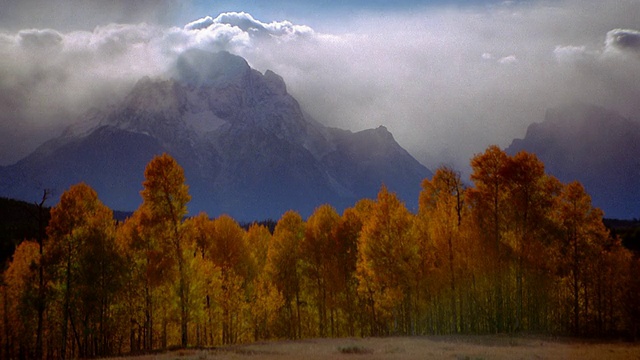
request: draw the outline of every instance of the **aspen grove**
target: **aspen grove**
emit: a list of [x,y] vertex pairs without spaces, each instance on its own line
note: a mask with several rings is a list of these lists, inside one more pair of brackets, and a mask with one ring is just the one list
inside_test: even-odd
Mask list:
[[244,227],[226,214],[212,220],[205,212],[188,217],[189,192],[182,168],[167,154],[154,158],[146,167],[140,207],[123,222],[117,222],[92,188],[82,182],[67,190],[53,209],[44,240],[23,240],[3,273],[0,291],[0,353],[2,358],[67,359],[141,353],[177,347],[206,347],[271,339],[438,334],[530,333],[587,336],[636,336],[640,315],[640,261],[603,226],[603,213],[591,205],[590,197],[579,182],[564,184],[548,174],[536,156],[523,151],[511,157],[494,145],[471,160],[471,181],[467,184],[456,170],[439,167],[432,178],[423,180],[417,213],[411,212],[395,194],[383,186],[376,199],[362,199],[339,215],[331,205],[321,205],[306,220],[294,210],[284,213],[272,230],[257,223]]

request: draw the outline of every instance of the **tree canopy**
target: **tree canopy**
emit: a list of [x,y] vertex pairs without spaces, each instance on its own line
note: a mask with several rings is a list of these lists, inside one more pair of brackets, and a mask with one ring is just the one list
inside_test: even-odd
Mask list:
[[640,318],[640,260],[603,226],[603,212],[592,206],[588,192],[577,182],[564,184],[548,174],[535,155],[523,152],[510,156],[494,145],[471,159],[472,173],[468,184],[454,168],[442,167],[422,183],[418,211],[413,214],[395,194],[382,185],[376,198],[360,200],[340,214],[330,205],[320,205],[306,220],[294,209],[283,214],[272,231],[257,223],[244,228],[228,215],[211,218],[205,213],[189,216],[187,208],[190,198],[182,167],[166,153],[153,159],[145,170],[140,207],[125,221],[117,222],[92,188],[83,182],[68,189],[52,209],[45,237],[21,242],[3,272],[0,290],[0,341],[2,358],[83,358],[145,352],[177,346],[182,347],[241,343],[266,339],[463,333],[471,334],[528,332],[585,336],[635,336]]

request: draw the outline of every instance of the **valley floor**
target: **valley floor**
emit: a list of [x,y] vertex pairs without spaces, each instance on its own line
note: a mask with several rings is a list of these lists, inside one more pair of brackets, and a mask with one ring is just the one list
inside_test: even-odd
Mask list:
[[162,360],[249,359],[255,360],[278,359],[302,359],[306,360],[323,359],[462,359],[476,360],[483,359],[640,359],[640,344],[615,341],[593,341],[535,336],[512,336],[491,335],[487,336],[436,336],[414,337],[319,339],[265,342],[208,349],[196,349],[178,350],[161,354],[145,355],[129,358],[137,360]]

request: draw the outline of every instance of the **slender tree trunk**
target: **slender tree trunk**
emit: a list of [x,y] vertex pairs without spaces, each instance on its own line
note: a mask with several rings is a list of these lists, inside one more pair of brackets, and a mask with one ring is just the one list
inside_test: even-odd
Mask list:
[[518,296],[517,318],[516,330],[520,330],[523,325],[523,303],[524,293],[523,289],[524,279],[524,259],[525,247],[527,243],[529,224],[528,226],[530,196],[526,193],[526,205],[524,211],[522,229],[522,236],[519,237],[519,251],[518,258],[517,281],[517,292]]
[[69,241],[68,249],[66,269],[65,276],[66,274],[65,284],[66,286],[64,295],[63,308],[63,320],[61,352],[61,356],[63,360],[66,359],[67,344],[68,330],[68,324],[70,317],[70,297],[71,275],[71,244]]
[[181,325],[181,347],[186,348],[188,344],[188,318],[187,295],[187,282],[185,272],[185,267],[180,240],[181,242],[178,226],[178,219],[175,219],[173,208],[171,210],[172,217],[174,218],[173,227],[176,256],[178,264],[179,288],[180,315]]
[[162,323],[162,335],[161,339],[162,345],[162,349],[165,350],[167,349],[168,340],[167,336],[168,334],[167,333],[168,321],[165,313],[165,316],[163,316]]
[[37,324],[35,358],[39,360],[43,359],[43,324],[45,308],[46,304],[45,303],[44,274],[44,265],[42,261],[43,255],[43,246],[45,227],[45,212],[44,205],[49,196],[49,191],[45,189],[40,203],[36,203],[38,210],[37,214],[38,232],[37,239],[39,247],[39,251],[40,259],[38,273],[38,282],[39,288],[38,288],[37,311],[38,317]]
[[297,336],[299,339],[302,338],[301,329],[301,323],[300,310],[300,306],[299,289],[296,289],[296,301],[297,321]]
[[3,290],[3,316],[5,335],[4,333],[5,340],[4,345],[5,343],[4,352],[4,359],[8,359],[12,357],[10,353],[11,351],[10,330],[8,314],[9,312],[8,305],[8,287],[6,284],[2,284]]
[[[317,275],[316,281],[318,288],[318,307],[319,329],[319,337],[325,337],[326,313],[325,303],[326,299],[326,294],[325,290],[322,285],[322,281],[321,280],[320,275]],[[320,272],[318,269],[318,273]]]
[[145,313],[144,340],[144,347],[146,351],[152,351],[154,346],[153,331],[153,310],[152,291],[149,284],[145,288]]
[[180,281],[179,287],[180,289],[180,297],[181,319],[181,344],[183,348],[186,348],[188,344],[188,314],[186,288],[186,281],[184,278],[182,261],[179,261]]
[[499,204],[499,184],[496,180],[494,187],[494,206],[493,211],[494,219],[494,236],[496,260],[495,265],[496,272],[494,276],[496,281],[495,288],[495,331],[499,333],[503,332],[503,317],[504,313],[503,298],[503,291],[502,287],[503,283],[502,264],[502,260],[500,252],[500,237]]
[[41,238],[39,240],[39,244],[40,260],[38,277],[39,287],[39,291],[37,303],[37,311],[38,317],[37,322],[36,345],[36,352],[35,356],[37,360],[41,360],[43,357],[43,325],[45,306],[44,276],[44,266],[42,262],[43,254],[43,242]]
[[583,281],[584,297],[583,295],[584,301],[584,328],[583,332],[586,334],[590,334],[589,324],[590,324],[588,315],[589,313],[589,302],[590,298],[589,295],[588,281]]
[[464,322],[466,321],[464,304],[464,295],[462,291],[463,286],[461,286],[458,291],[460,292],[457,295],[459,299],[459,314],[460,328],[460,332],[465,333],[467,332],[467,328],[468,328],[467,324]]
[[573,276],[572,282],[573,288],[573,306],[574,326],[574,330],[576,336],[580,333],[579,318],[579,285],[578,264],[577,241],[575,233],[573,236],[574,253]]
[[[335,327],[334,316],[337,317],[338,317],[338,313],[334,314],[335,312],[333,305],[330,310],[330,316],[331,332],[330,336],[332,337],[336,337],[336,333],[338,332]],[[336,320],[339,321],[339,318]]]
[[456,299],[456,288],[455,284],[454,261],[453,246],[452,241],[452,237],[450,234],[448,237],[449,263],[450,279],[450,286],[451,296],[450,294],[451,309],[453,317],[453,332],[456,333],[458,332],[458,321]]

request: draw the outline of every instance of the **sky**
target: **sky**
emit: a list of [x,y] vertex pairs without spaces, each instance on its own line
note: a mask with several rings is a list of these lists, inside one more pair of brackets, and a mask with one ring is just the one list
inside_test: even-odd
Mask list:
[[286,0],[268,1],[92,0],[22,1],[0,0],[0,166],[14,163],[82,117],[87,111],[117,103],[141,76],[161,77],[170,72],[178,55],[188,49],[226,50],[243,57],[260,72],[270,69],[283,77],[290,91],[307,113],[323,124],[355,131],[385,125],[411,154],[432,170],[443,163],[468,173],[470,158],[493,143],[506,148],[514,138],[523,138],[529,124],[543,120],[546,109],[577,101],[606,107],[633,119],[640,119],[640,0],[414,1],[302,1]]

